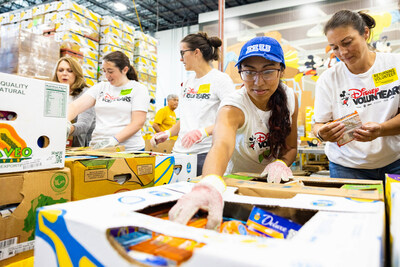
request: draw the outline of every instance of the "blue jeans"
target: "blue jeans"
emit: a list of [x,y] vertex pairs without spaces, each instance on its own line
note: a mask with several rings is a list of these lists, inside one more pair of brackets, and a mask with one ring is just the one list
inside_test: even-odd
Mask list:
[[400,174],[400,159],[386,166],[380,168],[374,169],[361,169],[345,167],[334,163],[330,161],[329,163],[330,177],[333,178],[341,178],[364,179],[369,179],[385,181],[385,173],[394,174]]

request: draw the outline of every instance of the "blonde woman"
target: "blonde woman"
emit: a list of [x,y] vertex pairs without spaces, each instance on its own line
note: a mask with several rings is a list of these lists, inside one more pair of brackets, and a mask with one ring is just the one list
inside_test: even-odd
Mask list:
[[[53,81],[70,85],[69,86],[69,93],[68,104],[82,96],[83,94],[88,88],[84,79],[82,69],[80,65],[76,60],[71,57],[61,57],[57,63],[55,71],[53,78]],[[93,108],[87,110],[78,116],[73,122],[71,128],[70,134],[73,138],[71,146],[76,147],[84,147],[88,146],[91,139],[91,135],[95,126],[95,113]]]

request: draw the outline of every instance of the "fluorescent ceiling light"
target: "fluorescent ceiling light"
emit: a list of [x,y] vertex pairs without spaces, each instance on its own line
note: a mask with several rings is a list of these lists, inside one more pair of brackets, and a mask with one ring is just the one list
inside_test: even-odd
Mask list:
[[250,27],[254,29],[260,28],[261,27],[247,20],[241,20],[241,23]]
[[114,7],[116,10],[117,11],[123,11],[127,10],[127,8],[125,4],[119,2],[115,2],[117,3],[114,3]]
[[305,5],[300,8],[301,16],[304,18],[314,17],[321,16],[327,16],[321,9],[314,5]]

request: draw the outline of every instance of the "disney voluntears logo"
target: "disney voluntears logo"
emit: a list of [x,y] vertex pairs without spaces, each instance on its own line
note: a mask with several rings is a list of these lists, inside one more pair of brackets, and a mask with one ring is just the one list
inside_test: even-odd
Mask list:
[[270,148],[269,135],[271,134],[260,132],[256,132],[256,133],[250,136],[249,139],[249,147],[253,149],[254,150],[259,151],[261,152],[258,157],[259,162],[261,163],[264,159],[268,159],[271,153]]
[[361,105],[365,106],[365,104],[371,105],[377,103],[393,98],[400,93],[400,86],[394,86],[388,89],[382,90],[379,86],[387,85],[394,82],[398,80],[398,76],[395,68],[391,68],[393,69],[386,70],[382,72],[373,74],[372,77],[375,87],[376,88],[351,88],[347,91],[342,91],[340,95],[341,104],[348,106],[348,102],[351,98],[351,100],[356,106]]
[[197,91],[193,88],[190,87],[186,88],[185,89],[183,96],[184,98],[193,99],[210,99],[211,95],[210,93],[210,89],[211,85],[209,84],[204,84],[200,85]]
[[392,98],[396,95],[400,94],[400,86],[394,86],[393,88],[386,90],[381,90],[378,88],[368,89],[364,88],[358,89],[360,88],[354,88],[348,89],[348,92],[344,91],[340,94],[341,104],[348,106],[348,101],[351,100],[355,105],[359,105],[369,103],[378,103],[386,99]]
[[[121,95],[119,96],[113,96],[108,93],[101,92],[99,96],[99,99],[104,102],[108,103],[117,102],[131,102],[131,96],[126,96],[126,95],[121,93]],[[120,92],[124,91],[125,92],[127,90],[123,90]],[[131,88],[130,90],[132,90]],[[130,91],[129,92],[130,94]]]

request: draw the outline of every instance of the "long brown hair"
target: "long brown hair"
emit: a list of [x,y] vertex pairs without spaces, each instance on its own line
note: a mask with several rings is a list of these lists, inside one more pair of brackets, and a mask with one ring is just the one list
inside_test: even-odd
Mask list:
[[73,96],[79,95],[82,91],[87,85],[84,78],[82,69],[80,65],[74,58],[70,57],[62,57],[57,62],[52,81],[59,82],[57,74],[58,68],[60,63],[63,61],[67,62],[72,70],[75,76],[75,80],[73,84],[70,87],[70,95]]
[[274,158],[278,158],[280,153],[282,154],[287,148],[286,139],[291,132],[290,112],[287,105],[288,103],[287,95],[286,95],[283,83],[280,81],[277,89],[268,101],[267,106],[271,111],[271,115],[268,124],[270,135],[269,139],[270,145],[271,154]]
[[218,49],[222,44],[222,42],[220,38],[216,37],[208,37],[207,33],[203,32],[199,32],[195,34],[190,34],[184,37],[181,41],[181,43],[186,43],[191,50],[199,49],[202,53],[204,60],[208,62],[213,60],[217,61],[219,59],[220,53],[219,49]]

